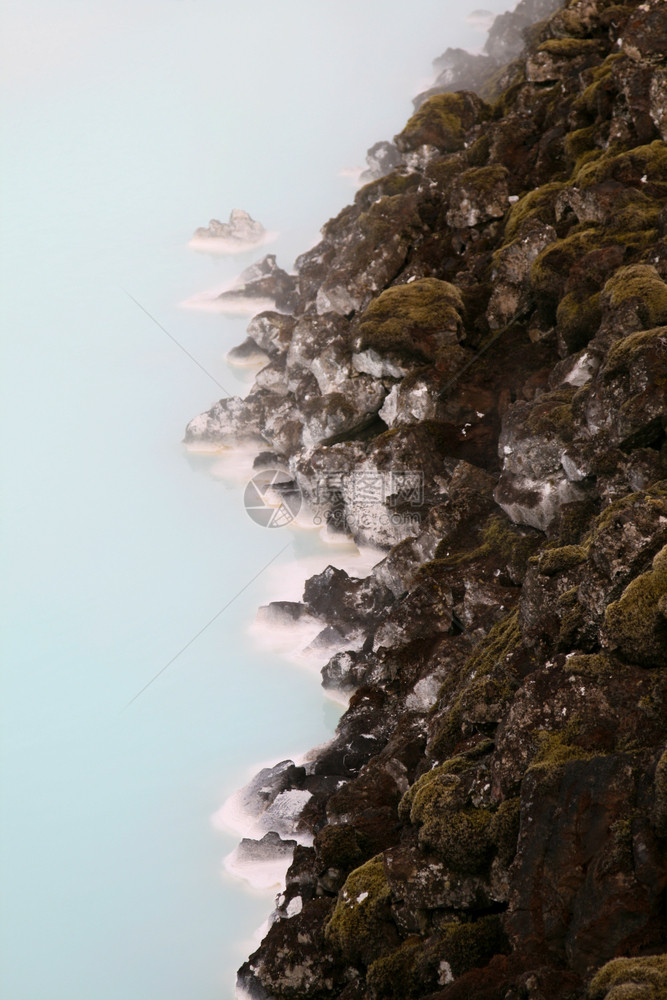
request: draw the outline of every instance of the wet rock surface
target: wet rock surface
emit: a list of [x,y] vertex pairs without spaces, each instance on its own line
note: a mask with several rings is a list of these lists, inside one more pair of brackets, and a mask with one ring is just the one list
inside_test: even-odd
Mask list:
[[665,123],[667,6],[658,0],[576,0],[533,10],[522,54],[509,21],[497,24],[486,52],[497,75],[480,92],[427,94],[395,143],[377,148],[374,176],[299,260],[290,314],[264,313],[252,320],[248,336],[270,359],[245,400],[222,400],[188,426],[186,441],[220,448],[254,436],[266,462],[290,471],[314,517],[385,553],[363,581],[331,567],[307,582],[301,603],[278,602],[263,613],[267,622],[321,625],[320,648],[335,651],[323,671],[324,683],[351,696],[335,737],[297,768],[289,761],[259,778],[248,803],[284,839],[300,839],[268,936],[240,972],[240,983],[254,998],[357,1000],[588,1000],[664,996],[667,929],[667,158]]

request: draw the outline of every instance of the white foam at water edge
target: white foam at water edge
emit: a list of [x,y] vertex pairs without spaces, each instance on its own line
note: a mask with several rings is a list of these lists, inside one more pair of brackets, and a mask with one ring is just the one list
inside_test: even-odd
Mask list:
[[[270,830],[273,824],[268,820],[262,821],[262,816],[258,817],[251,814],[243,805],[243,788],[231,794],[220,808],[211,817],[211,824],[220,831],[232,832],[242,838],[259,840]],[[296,840],[301,846],[312,846],[312,834],[303,832],[284,834],[284,838]],[[270,764],[260,765],[253,770],[253,777],[265,767],[272,767],[280,761],[275,761]],[[297,764],[303,757],[286,755],[279,760],[292,760]],[[295,801],[295,807],[299,805],[303,808],[307,799]],[[299,790],[290,790],[294,799],[297,795]],[[301,809],[295,808],[295,819]],[[310,793],[300,793],[306,795],[310,798]]]
[[300,601],[303,594],[305,580],[321,572],[329,565],[345,570],[351,577],[360,578],[367,577],[375,565],[385,557],[386,552],[370,547],[358,547],[350,540],[344,536],[338,536],[327,544],[327,551],[318,552],[278,566],[271,566],[264,575],[263,588],[268,600]]
[[256,620],[246,629],[246,634],[252,638],[256,646],[267,652],[272,652],[287,656],[291,658],[296,656],[311,643],[324,627],[323,622],[296,622],[287,624],[275,623],[263,623]]
[[261,239],[252,241],[241,241],[237,239],[218,237],[194,237],[188,242],[188,246],[199,252],[215,255],[231,255],[251,252],[259,247],[275,241],[279,236],[278,231],[266,231]]
[[207,470],[213,478],[229,482],[236,486],[244,486],[258,473],[253,467],[253,463],[258,451],[257,442],[250,443],[246,446],[230,448],[204,442],[194,442],[187,445],[188,451],[210,457],[211,463]]
[[264,311],[273,311],[275,307],[275,300],[267,297],[261,298],[245,297],[241,295],[231,298],[220,299],[219,292],[209,292],[199,293],[180,303],[180,307],[196,309],[232,315],[244,315],[251,316]]
[[355,188],[359,188],[361,185],[361,176],[365,169],[361,167],[350,167],[348,168],[343,168],[339,171],[338,176],[349,180]]
[[284,887],[287,871],[292,861],[291,853],[281,858],[268,861],[244,861],[239,858],[239,852],[236,848],[224,860],[224,869],[231,876],[246,882],[254,889],[260,891],[276,890]]

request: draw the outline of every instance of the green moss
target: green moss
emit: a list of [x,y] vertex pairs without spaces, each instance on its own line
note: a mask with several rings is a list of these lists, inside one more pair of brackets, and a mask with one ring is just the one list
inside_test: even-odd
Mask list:
[[460,177],[461,183],[467,189],[473,189],[476,194],[484,194],[489,195],[500,185],[506,182],[508,177],[508,173],[507,168],[501,165],[496,164],[477,167],[472,167],[464,172]]
[[545,436],[550,439],[556,437],[565,442],[571,441],[574,433],[574,417],[572,407],[572,400],[577,390],[573,386],[544,393],[535,403],[526,422],[526,426],[530,434],[536,436]]
[[383,353],[390,352],[407,353],[429,359],[433,358],[443,337],[450,336],[461,327],[461,315],[464,308],[459,289],[447,282],[432,278],[424,278],[408,284],[390,287],[374,299],[362,315],[359,327],[360,345],[362,349],[371,348]]
[[508,867],[516,853],[520,822],[520,796],[507,799],[502,802],[493,816],[490,828],[490,836],[495,846],[498,860],[504,867]]
[[438,951],[444,960],[450,965],[453,975],[457,977],[474,968],[484,968],[495,954],[508,952],[507,940],[499,916],[485,916],[473,922],[445,924],[440,930],[440,936],[437,946]]
[[599,680],[610,677],[615,671],[612,661],[607,653],[582,654],[578,653],[567,658],[564,669],[568,673],[587,677],[593,680]]
[[460,780],[443,765],[422,776],[411,791],[410,821],[419,828],[419,841],[422,846],[435,852],[452,870],[462,872],[476,872],[482,870],[488,863],[493,852],[493,843],[490,832],[492,817],[490,810],[461,806]]
[[637,301],[647,329],[667,324],[667,286],[654,267],[642,263],[619,268],[604,286],[603,297],[610,308],[615,309],[630,301]]
[[651,198],[640,192],[635,192],[618,199],[619,203],[615,206],[608,223],[613,232],[650,231],[657,231],[660,215],[663,207],[662,202]]
[[517,527],[504,515],[492,515],[487,520],[482,530],[480,544],[467,551],[452,551],[452,543],[449,539],[441,541],[436,548],[436,562],[442,567],[453,568],[491,557],[496,562],[504,565],[510,571],[513,578],[519,579],[524,575],[529,558],[540,544],[542,537],[537,531]]
[[424,144],[435,146],[443,152],[451,153],[464,148],[466,130],[472,127],[478,119],[488,117],[489,109],[478,99],[474,102],[470,96],[462,93],[442,93],[428,98],[409,120],[403,130],[396,138],[397,146],[404,151],[413,150]]
[[617,820],[610,825],[610,843],[606,846],[604,854],[600,860],[598,870],[600,876],[606,876],[614,873],[632,871],[633,865],[633,837],[632,833],[633,819],[631,814]]
[[425,940],[412,936],[391,954],[377,960],[369,967],[366,982],[372,1000],[409,1000],[432,993],[442,986],[446,963],[452,976],[457,977],[472,969],[486,966],[494,955],[508,952],[507,940],[499,917],[494,915],[467,922],[445,921],[435,934]]
[[322,868],[335,868],[345,871],[349,871],[360,866],[370,853],[365,850],[364,838],[350,825],[327,825],[316,835],[314,845]]
[[612,147],[592,163],[584,165],[572,178],[577,187],[585,187],[608,180],[616,180],[622,183],[634,182],[636,184],[664,184],[667,177],[667,144],[659,140],[648,145],[637,147],[629,151],[619,152]]
[[578,727],[576,722],[570,722],[564,729],[557,731],[540,730],[533,734],[537,748],[537,752],[530,765],[529,771],[547,773],[559,769],[564,764],[571,760],[582,759],[587,760],[595,756],[572,742],[578,734]]
[[425,793],[428,797],[428,789],[436,786],[440,786],[440,793],[443,798],[447,798],[447,789],[449,785],[451,803],[456,803],[459,783],[456,777],[470,768],[471,761],[462,755],[451,758],[420,776],[417,780],[404,794],[399,805],[399,818],[406,822],[411,819],[411,813],[415,798]]
[[513,107],[517,96],[526,81],[525,74],[525,61],[517,59],[507,65],[496,70],[481,86],[480,93],[484,100],[492,103],[491,114],[494,121],[505,116]]
[[576,163],[582,156],[586,156],[593,151],[602,152],[594,148],[596,127],[594,126],[588,126],[588,127],[576,130],[569,133],[564,140],[565,151],[568,157]]
[[594,977],[589,987],[588,996],[589,1000],[656,1000],[667,1000],[667,955],[636,958],[616,958],[602,967]]
[[463,726],[479,731],[495,725],[518,685],[516,671],[508,661],[512,653],[521,646],[521,633],[518,621],[518,609],[514,609],[507,617],[496,623],[465,663],[460,674],[454,675],[451,681],[443,684],[434,712],[443,701],[448,701],[455,692],[453,701],[441,719],[431,745],[431,751],[434,756],[442,758],[449,756],[463,737]]
[[589,528],[597,512],[597,503],[591,499],[582,501],[576,501],[563,505],[560,509],[558,524],[558,540],[560,545],[577,544]]
[[609,55],[600,65],[589,68],[584,75],[584,79],[590,81],[573,103],[574,110],[585,113],[592,116],[596,114],[600,105],[600,97],[604,91],[609,91],[614,63],[621,59],[625,58],[622,53],[614,52]]
[[544,297],[555,303],[561,298],[572,266],[583,256],[601,245],[601,234],[597,227],[574,232],[562,239],[548,246],[537,256],[531,268],[530,279],[531,287],[535,295]]
[[667,545],[654,557],[652,569],[631,581],[618,600],[608,605],[604,619],[604,631],[606,639],[610,646],[617,649],[626,660],[643,666],[658,667],[667,665]]
[[538,566],[540,574],[550,576],[570,569],[584,562],[587,558],[588,552],[586,546],[576,545],[569,545],[547,550],[540,555]]
[[654,811],[656,830],[659,836],[663,837],[667,837],[667,749],[659,759],[656,769],[654,781],[655,799]]
[[403,173],[396,170],[361,187],[355,196],[355,203],[365,208],[369,208],[378,198],[387,196],[391,197],[405,194],[419,186],[420,178],[417,173]]
[[556,224],[555,205],[558,195],[567,186],[562,182],[551,182],[528,193],[512,206],[508,214],[505,226],[505,236],[507,241],[511,241],[518,235],[521,228],[527,221],[534,219],[552,225]]
[[[415,975],[417,962],[423,955],[424,943],[420,938],[410,937],[392,953],[373,962],[367,972],[366,983],[372,997],[376,1000],[410,1000],[424,993],[424,983],[422,978]],[[433,985],[437,985],[437,975],[432,975]]]
[[325,936],[327,943],[338,950],[347,962],[367,962],[391,950],[393,943],[386,930],[386,923],[389,918],[390,889],[385,873],[382,855],[377,855],[349,875],[340,893],[331,918],[325,928]]
[[561,339],[568,349],[568,353],[573,353],[585,347],[596,333],[600,325],[602,316],[600,302],[601,297],[599,292],[587,296],[584,292],[570,292],[561,299],[556,312],[556,321]]
[[539,45],[538,51],[547,53],[558,58],[575,58],[580,56],[597,54],[600,50],[600,43],[594,39],[573,38],[557,38],[549,39]]

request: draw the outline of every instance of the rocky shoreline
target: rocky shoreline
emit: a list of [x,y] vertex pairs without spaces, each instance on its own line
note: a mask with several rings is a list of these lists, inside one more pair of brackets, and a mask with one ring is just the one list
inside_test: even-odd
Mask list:
[[252,319],[240,357],[267,356],[246,399],[223,399],[187,425],[187,444],[230,448],[250,439],[258,446],[256,466],[288,472],[310,509],[331,526],[387,553],[363,581],[331,567],[307,582],[301,603],[278,602],[265,611],[266,620],[319,622],[324,684],[351,695],[334,739],[298,765],[288,761],[259,775],[245,795],[269,838],[243,845],[249,859],[295,850],[269,933],[238,974],[241,989],[256,1000],[628,1000],[667,997],[667,144],[667,6],[660,0],[571,0],[566,6],[535,0],[524,52],[500,45],[475,65],[449,55],[438,81],[393,143],[378,144],[369,165],[373,178],[322,232],[322,242],[299,258],[294,279],[270,263],[256,272],[266,293],[277,274],[281,306]]

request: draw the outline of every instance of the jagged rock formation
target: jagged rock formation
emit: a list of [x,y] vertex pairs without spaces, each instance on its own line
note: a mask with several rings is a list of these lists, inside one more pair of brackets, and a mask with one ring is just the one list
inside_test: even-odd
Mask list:
[[654,998],[667,996],[667,714],[667,6],[660,0],[572,0],[531,32],[531,42],[493,103],[469,92],[430,96],[395,139],[401,164],[359,191],[354,203],[324,227],[322,242],[299,259],[293,314],[264,313],[251,322],[249,334],[270,359],[246,400],[224,400],[189,425],[185,439],[228,445],[252,433],[294,477],[309,504],[359,540],[382,545],[388,553],[364,582],[332,569],[308,582],[302,603],[274,613],[319,620],[335,651],[324,680],[353,693],[334,740],[295,772],[294,786],[311,792],[298,823],[313,836],[312,846],[298,845],[274,921],[262,945],[241,970],[241,983],[254,996],[290,1000],[548,1000]]
[[562,5],[560,0],[520,0],[513,10],[505,12],[494,19],[481,54],[471,54],[465,50],[449,48],[433,62],[437,75],[431,87],[414,98],[415,109],[419,108],[427,99],[435,94],[460,90],[473,90],[482,94],[491,93],[506,71],[508,64],[519,57],[534,26],[545,19]]
[[230,212],[229,222],[225,223],[215,219],[211,219],[208,227],[199,227],[193,234],[193,241],[208,240],[215,240],[227,242],[232,244],[249,245],[260,243],[267,233],[262,224],[253,219],[245,210],[235,209]]

